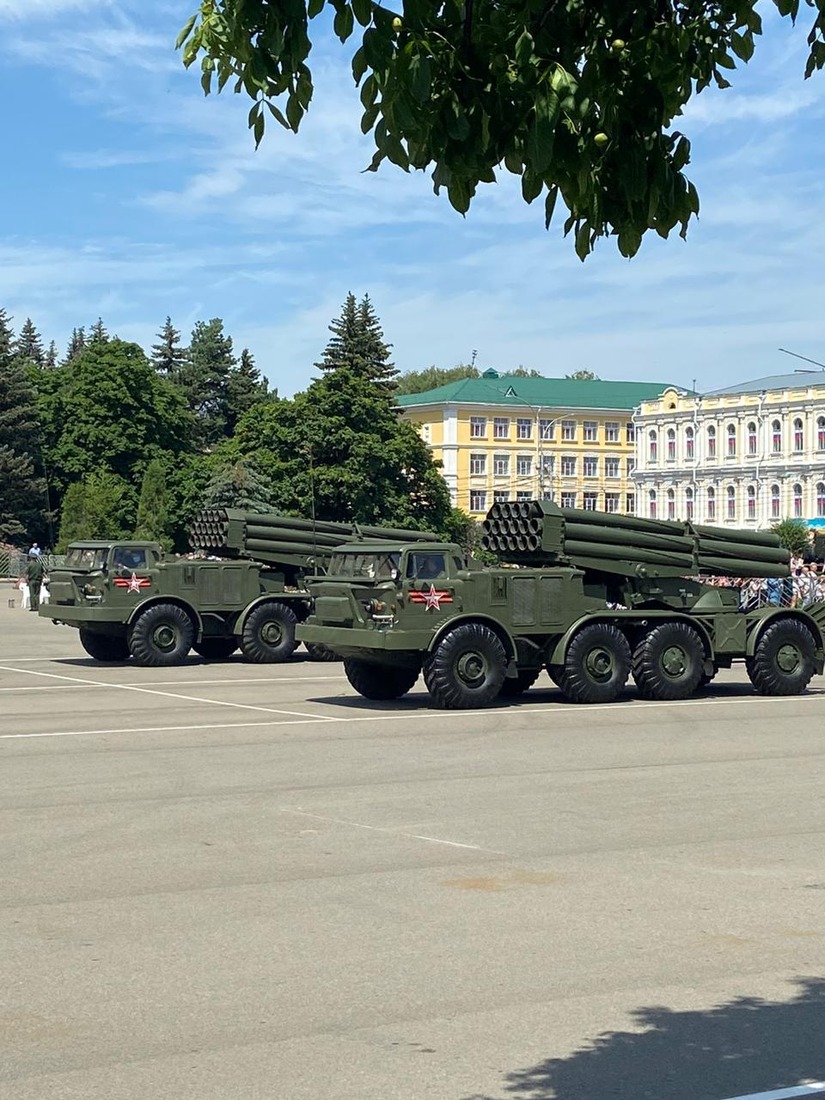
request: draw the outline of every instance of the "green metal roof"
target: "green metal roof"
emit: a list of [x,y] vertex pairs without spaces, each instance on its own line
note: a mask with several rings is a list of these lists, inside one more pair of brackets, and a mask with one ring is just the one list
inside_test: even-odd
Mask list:
[[657,397],[673,383],[661,382],[606,381],[592,379],[542,378],[502,375],[464,379],[419,393],[403,395],[396,398],[397,405],[403,409],[438,404],[530,406],[544,408],[579,408],[632,410],[642,401]]

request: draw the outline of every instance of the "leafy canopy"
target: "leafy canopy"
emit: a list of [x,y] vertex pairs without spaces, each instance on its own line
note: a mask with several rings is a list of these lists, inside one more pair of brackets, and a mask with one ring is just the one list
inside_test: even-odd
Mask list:
[[[368,0],[201,0],[200,11],[191,17],[177,39],[187,68],[200,57],[204,92],[230,83],[253,100],[248,122],[259,145],[268,114],[296,133],[313,97],[313,76],[307,62],[312,45],[308,22],[333,9],[332,31],[344,43],[355,33],[361,38],[352,58],[352,76],[361,89],[362,131],[374,135],[376,150],[370,168],[375,171],[385,159],[404,170],[431,168],[435,192],[445,188],[453,208],[465,214],[480,183],[493,182],[500,167],[520,177],[523,197],[528,204],[544,193],[545,222],[548,227],[559,195],[569,211],[564,232],[573,232],[576,252],[583,260],[601,236],[615,235],[621,254],[632,257],[649,229],[666,238],[677,225],[682,236],[699,208],[698,193],[683,171],[690,158],[690,141],[671,126],[692,96],[713,83],[725,89],[730,70],[750,59],[763,25],[756,0],[652,0],[646,2],[566,0],[406,0],[397,12]],[[772,0],[781,15],[796,19],[803,4],[814,12],[805,77],[825,66],[825,0]],[[328,33],[325,22],[315,38]]]

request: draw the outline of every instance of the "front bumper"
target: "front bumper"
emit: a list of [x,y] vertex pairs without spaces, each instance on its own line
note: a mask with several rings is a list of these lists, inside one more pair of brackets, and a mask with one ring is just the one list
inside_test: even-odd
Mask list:
[[323,625],[308,623],[299,623],[296,628],[296,638],[301,642],[322,644],[334,651],[343,650],[375,650],[387,652],[418,651],[428,650],[433,635],[431,631],[397,631]]

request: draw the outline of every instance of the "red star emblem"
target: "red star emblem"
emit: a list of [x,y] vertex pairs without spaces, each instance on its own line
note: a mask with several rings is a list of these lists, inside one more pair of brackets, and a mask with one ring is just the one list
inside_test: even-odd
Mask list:
[[433,584],[431,584],[429,590],[415,591],[410,592],[410,600],[415,603],[424,604],[427,610],[440,610],[440,606],[441,602],[453,602],[453,598],[449,591],[445,590],[436,590]]
[[151,586],[151,579],[147,577],[138,578],[133,571],[129,579],[123,578],[116,578],[114,582],[115,586],[126,589],[129,592],[139,594],[142,588]]

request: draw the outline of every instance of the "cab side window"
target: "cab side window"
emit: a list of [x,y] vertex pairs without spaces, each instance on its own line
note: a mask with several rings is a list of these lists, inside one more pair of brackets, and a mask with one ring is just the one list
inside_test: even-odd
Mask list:
[[428,552],[413,552],[408,557],[406,575],[408,579],[425,580],[432,580],[444,576],[446,569],[445,557],[444,553]]
[[113,564],[115,568],[127,571],[142,570],[147,568],[146,553],[145,549],[135,548],[119,548],[114,551]]

